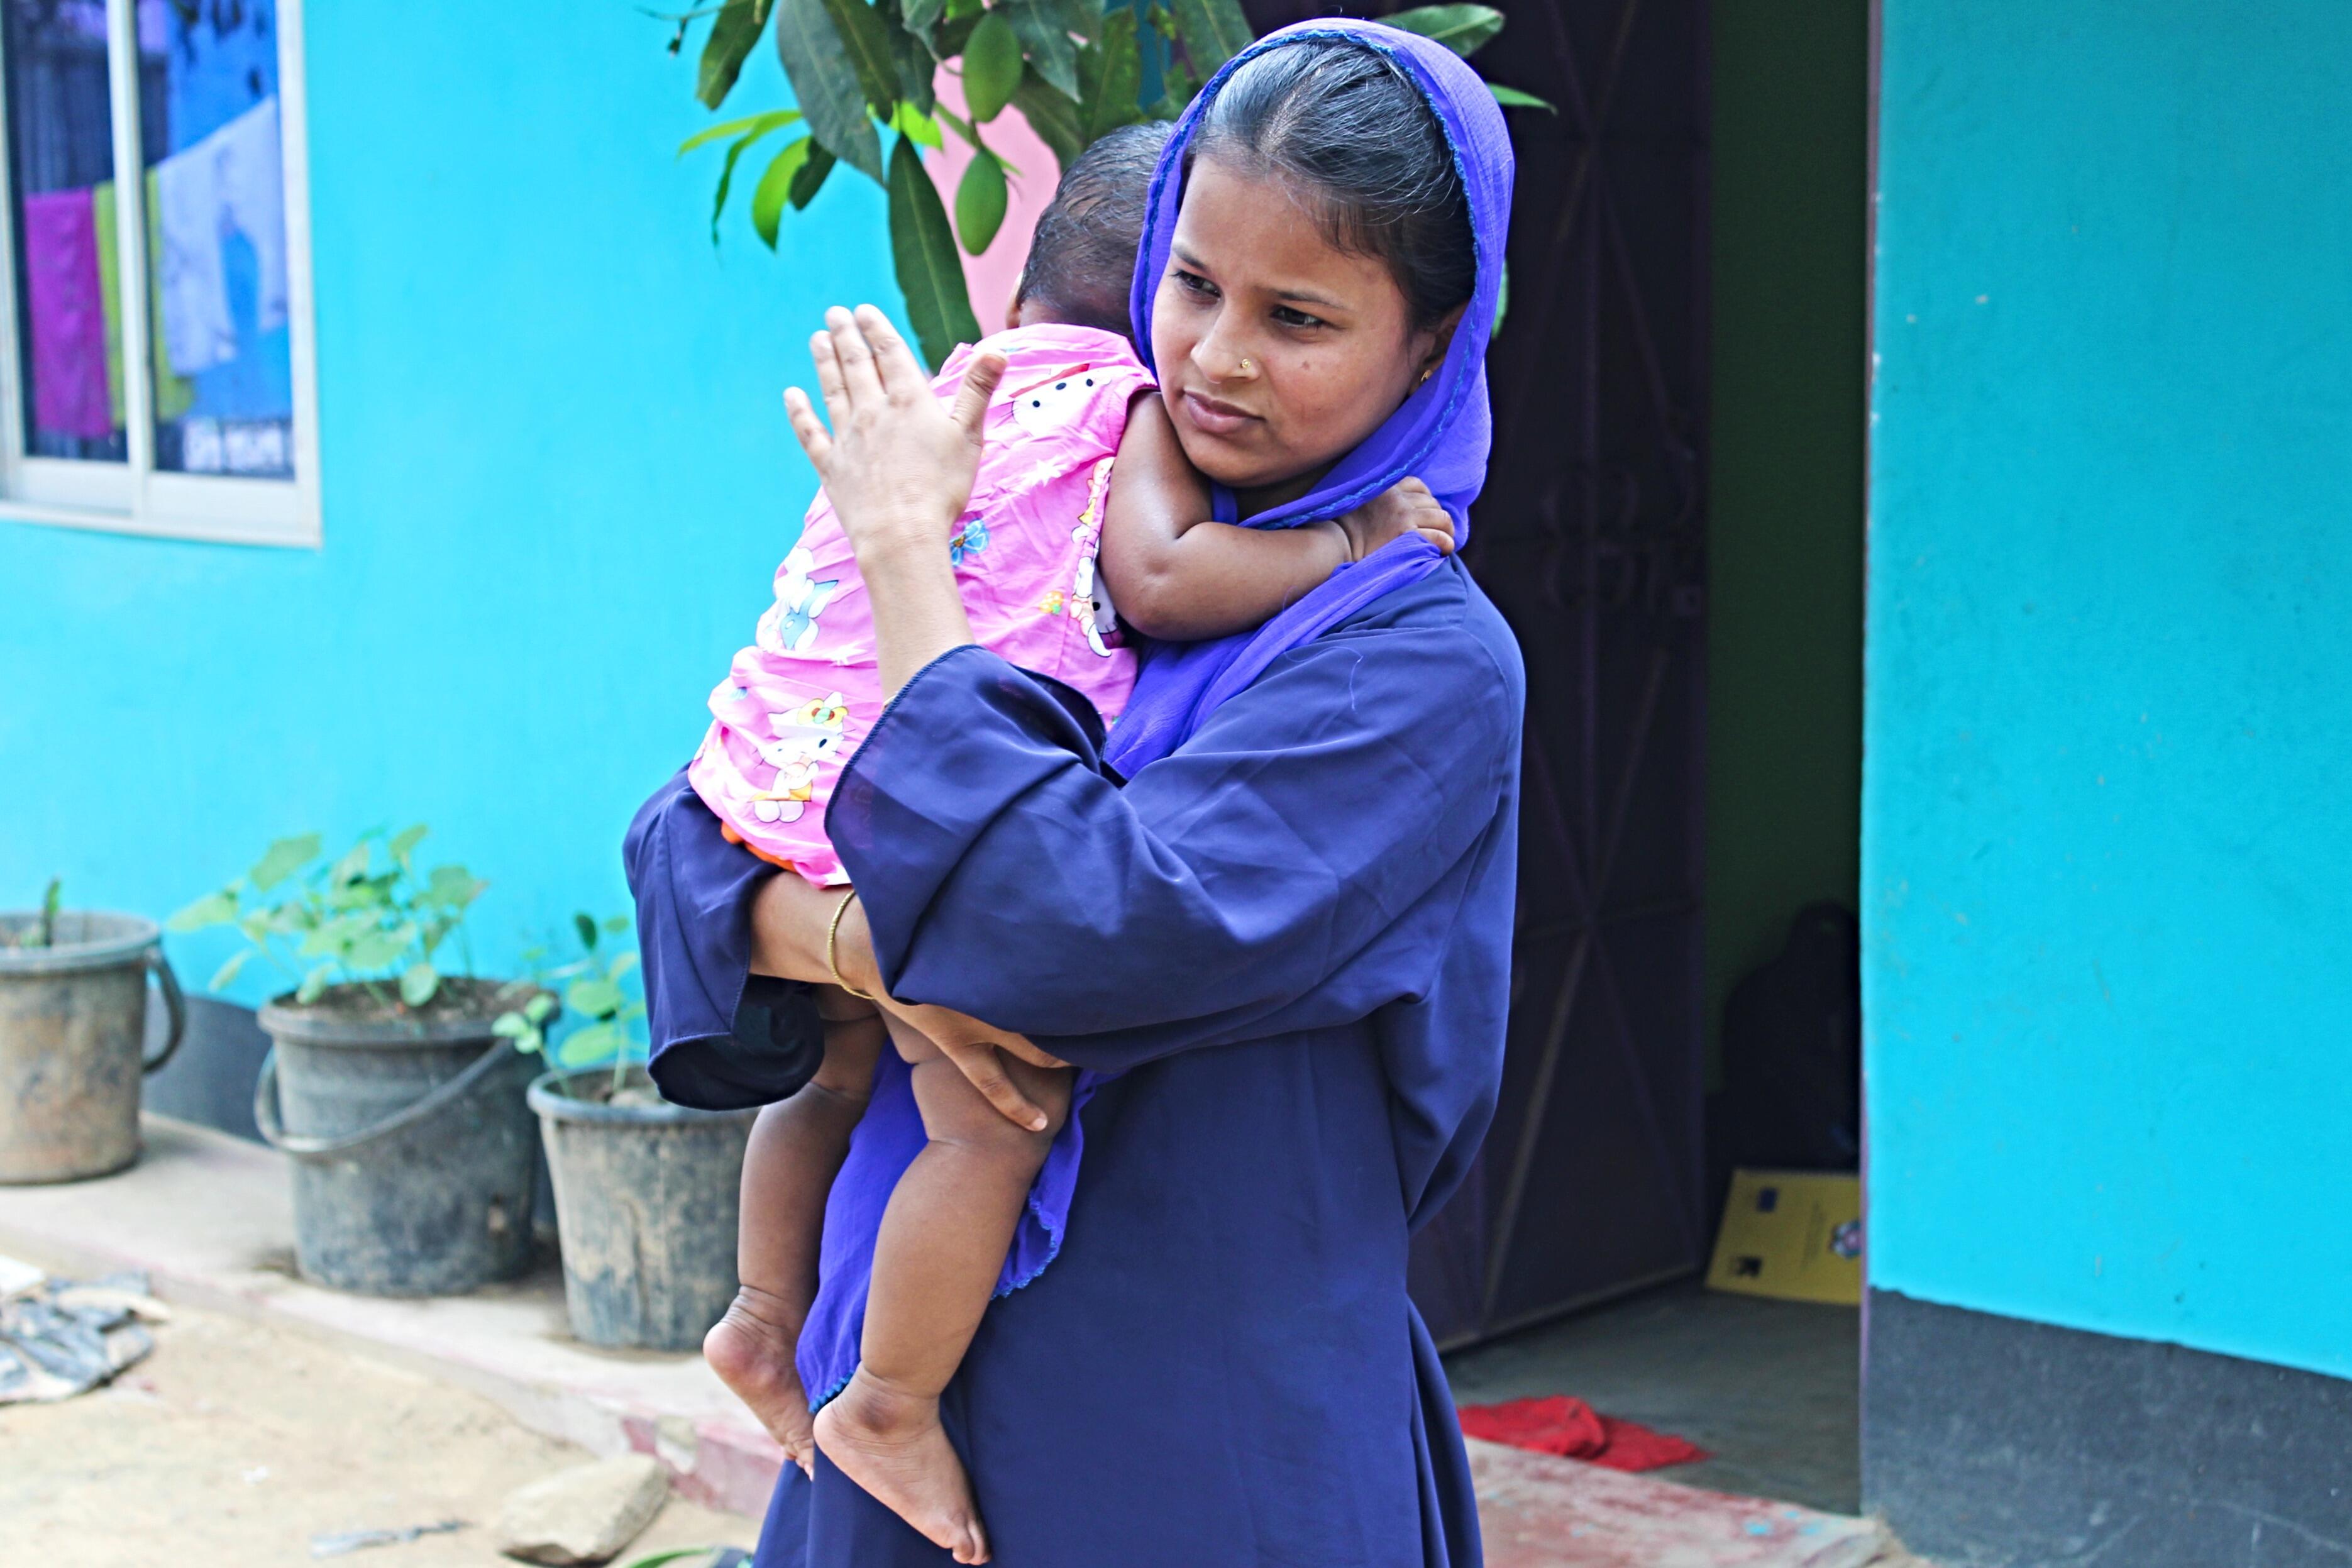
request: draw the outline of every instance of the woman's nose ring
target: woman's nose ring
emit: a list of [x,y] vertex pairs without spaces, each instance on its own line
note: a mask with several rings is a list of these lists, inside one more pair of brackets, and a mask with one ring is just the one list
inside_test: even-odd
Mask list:
[[1254,372],[1253,361],[1247,357],[1243,357],[1239,363],[1239,369],[1243,374],[1248,374]]

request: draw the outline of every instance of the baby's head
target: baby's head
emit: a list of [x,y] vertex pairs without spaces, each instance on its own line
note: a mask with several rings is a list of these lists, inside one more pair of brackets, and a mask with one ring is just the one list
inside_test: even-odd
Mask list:
[[1130,336],[1129,293],[1152,176],[1173,126],[1168,121],[1152,121],[1115,130],[1086,149],[1062,174],[1053,202],[1039,218],[1008,320],[1008,327],[1054,323],[1087,326]]

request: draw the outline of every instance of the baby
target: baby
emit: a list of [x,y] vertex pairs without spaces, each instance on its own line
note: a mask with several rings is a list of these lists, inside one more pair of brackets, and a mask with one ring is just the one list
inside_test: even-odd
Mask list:
[[[946,541],[977,640],[1018,666],[1056,679],[1116,721],[1136,677],[1128,633],[1189,641],[1258,626],[1348,563],[1412,531],[1450,551],[1451,520],[1412,480],[1339,520],[1261,531],[1207,521],[1211,500],[1129,341],[1127,303],[1150,175],[1171,128],[1161,123],[1115,132],[1071,163],[1038,226],[1006,331],[988,341],[1009,363],[987,415],[986,443],[968,509]],[[795,1342],[814,1298],[824,1210],[890,1031],[867,1003],[830,986],[817,995],[825,1022],[823,1061],[804,1089],[762,1110],[751,1138],[742,1177],[738,1300],[705,1342],[706,1359],[805,1470],[815,1448],[961,1564],[989,1560],[969,1480],[939,1421],[938,1404],[994,1291],[1029,1189],[1069,1108],[1072,1074],[1007,1061],[1025,1094],[1046,1112],[1042,1126],[1023,1126],[1000,1114],[929,1041],[899,1030],[929,1142],[892,1194],[876,1249],[856,1374],[843,1390],[819,1389],[815,1416],[794,1365]],[[775,601],[709,700],[713,721],[687,776],[730,840],[821,887],[847,889],[848,876],[824,833],[824,808],[843,766],[883,710],[871,614],[847,538],[822,493],[775,580]],[[950,357],[933,390],[953,397],[972,351]],[[1106,584],[1096,561],[1105,541],[1118,573]]]

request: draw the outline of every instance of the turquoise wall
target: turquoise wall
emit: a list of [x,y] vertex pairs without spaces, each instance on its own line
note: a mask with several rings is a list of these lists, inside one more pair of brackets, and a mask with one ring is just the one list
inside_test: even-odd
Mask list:
[[[844,171],[785,232],[782,259],[761,248],[737,206],[716,254],[708,237],[712,155],[676,161],[677,142],[710,119],[691,100],[692,59],[664,55],[665,28],[630,6],[355,5],[313,1],[306,8],[323,482],[323,548],[315,552],[167,542],[0,522],[0,907],[26,904],[58,872],[72,902],[164,913],[243,868],[272,836],[318,826],[335,838],[376,824],[428,821],[436,848],[492,880],[474,920],[477,959],[496,968],[575,908],[625,908],[617,841],[632,809],[699,739],[702,702],[766,602],[768,579],[815,485],[781,414],[781,386],[808,377],[805,339],[824,303],[877,294],[893,309],[877,187]],[[785,100],[772,52],[761,50],[737,96],[753,109]],[[216,934],[173,941],[184,971],[199,979],[230,949]],[[236,994],[259,998],[257,969]]]
[[1874,1285],[1940,1302],[2352,1375],[2352,816],[2344,804],[2352,739],[2352,10],[2338,0],[2274,0],[2257,7],[2174,0],[1885,0],[1864,856]]

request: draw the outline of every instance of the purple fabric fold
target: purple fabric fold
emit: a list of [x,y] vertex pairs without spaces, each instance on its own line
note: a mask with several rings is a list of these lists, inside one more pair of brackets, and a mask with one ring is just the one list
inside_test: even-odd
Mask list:
[[[1288,527],[1344,513],[1407,478],[1420,478],[1454,518],[1458,543],[1467,543],[1470,506],[1483,487],[1492,431],[1484,360],[1499,297],[1515,164],[1502,114],[1482,79],[1450,49],[1425,37],[1374,23],[1332,18],[1297,24],[1268,35],[1222,68],[1180,120],[1156,169],[1129,300],[1137,342],[1149,365],[1153,303],[1168,263],[1181,200],[1185,153],[1211,101],[1234,69],[1267,49],[1317,37],[1345,39],[1380,51],[1418,85],[1441,124],[1467,194],[1477,261],[1475,287],[1438,374],[1416,390],[1372,435],[1339,460],[1307,495],[1242,521],[1251,527]],[[1420,580],[1443,559],[1433,548],[1416,541],[1399,542],[1338,574],[1287,610],[1252,632],[1197,644],[1154,646],[1146,655],[1134,693],[1105,751],[1110,764],[1128,776],[1180,746],[1216,706],[1244,688],[1281,654],[1304,644],[1391,589]],[[1219,516],[1234,519],[1232,497],[1219,495]]]

